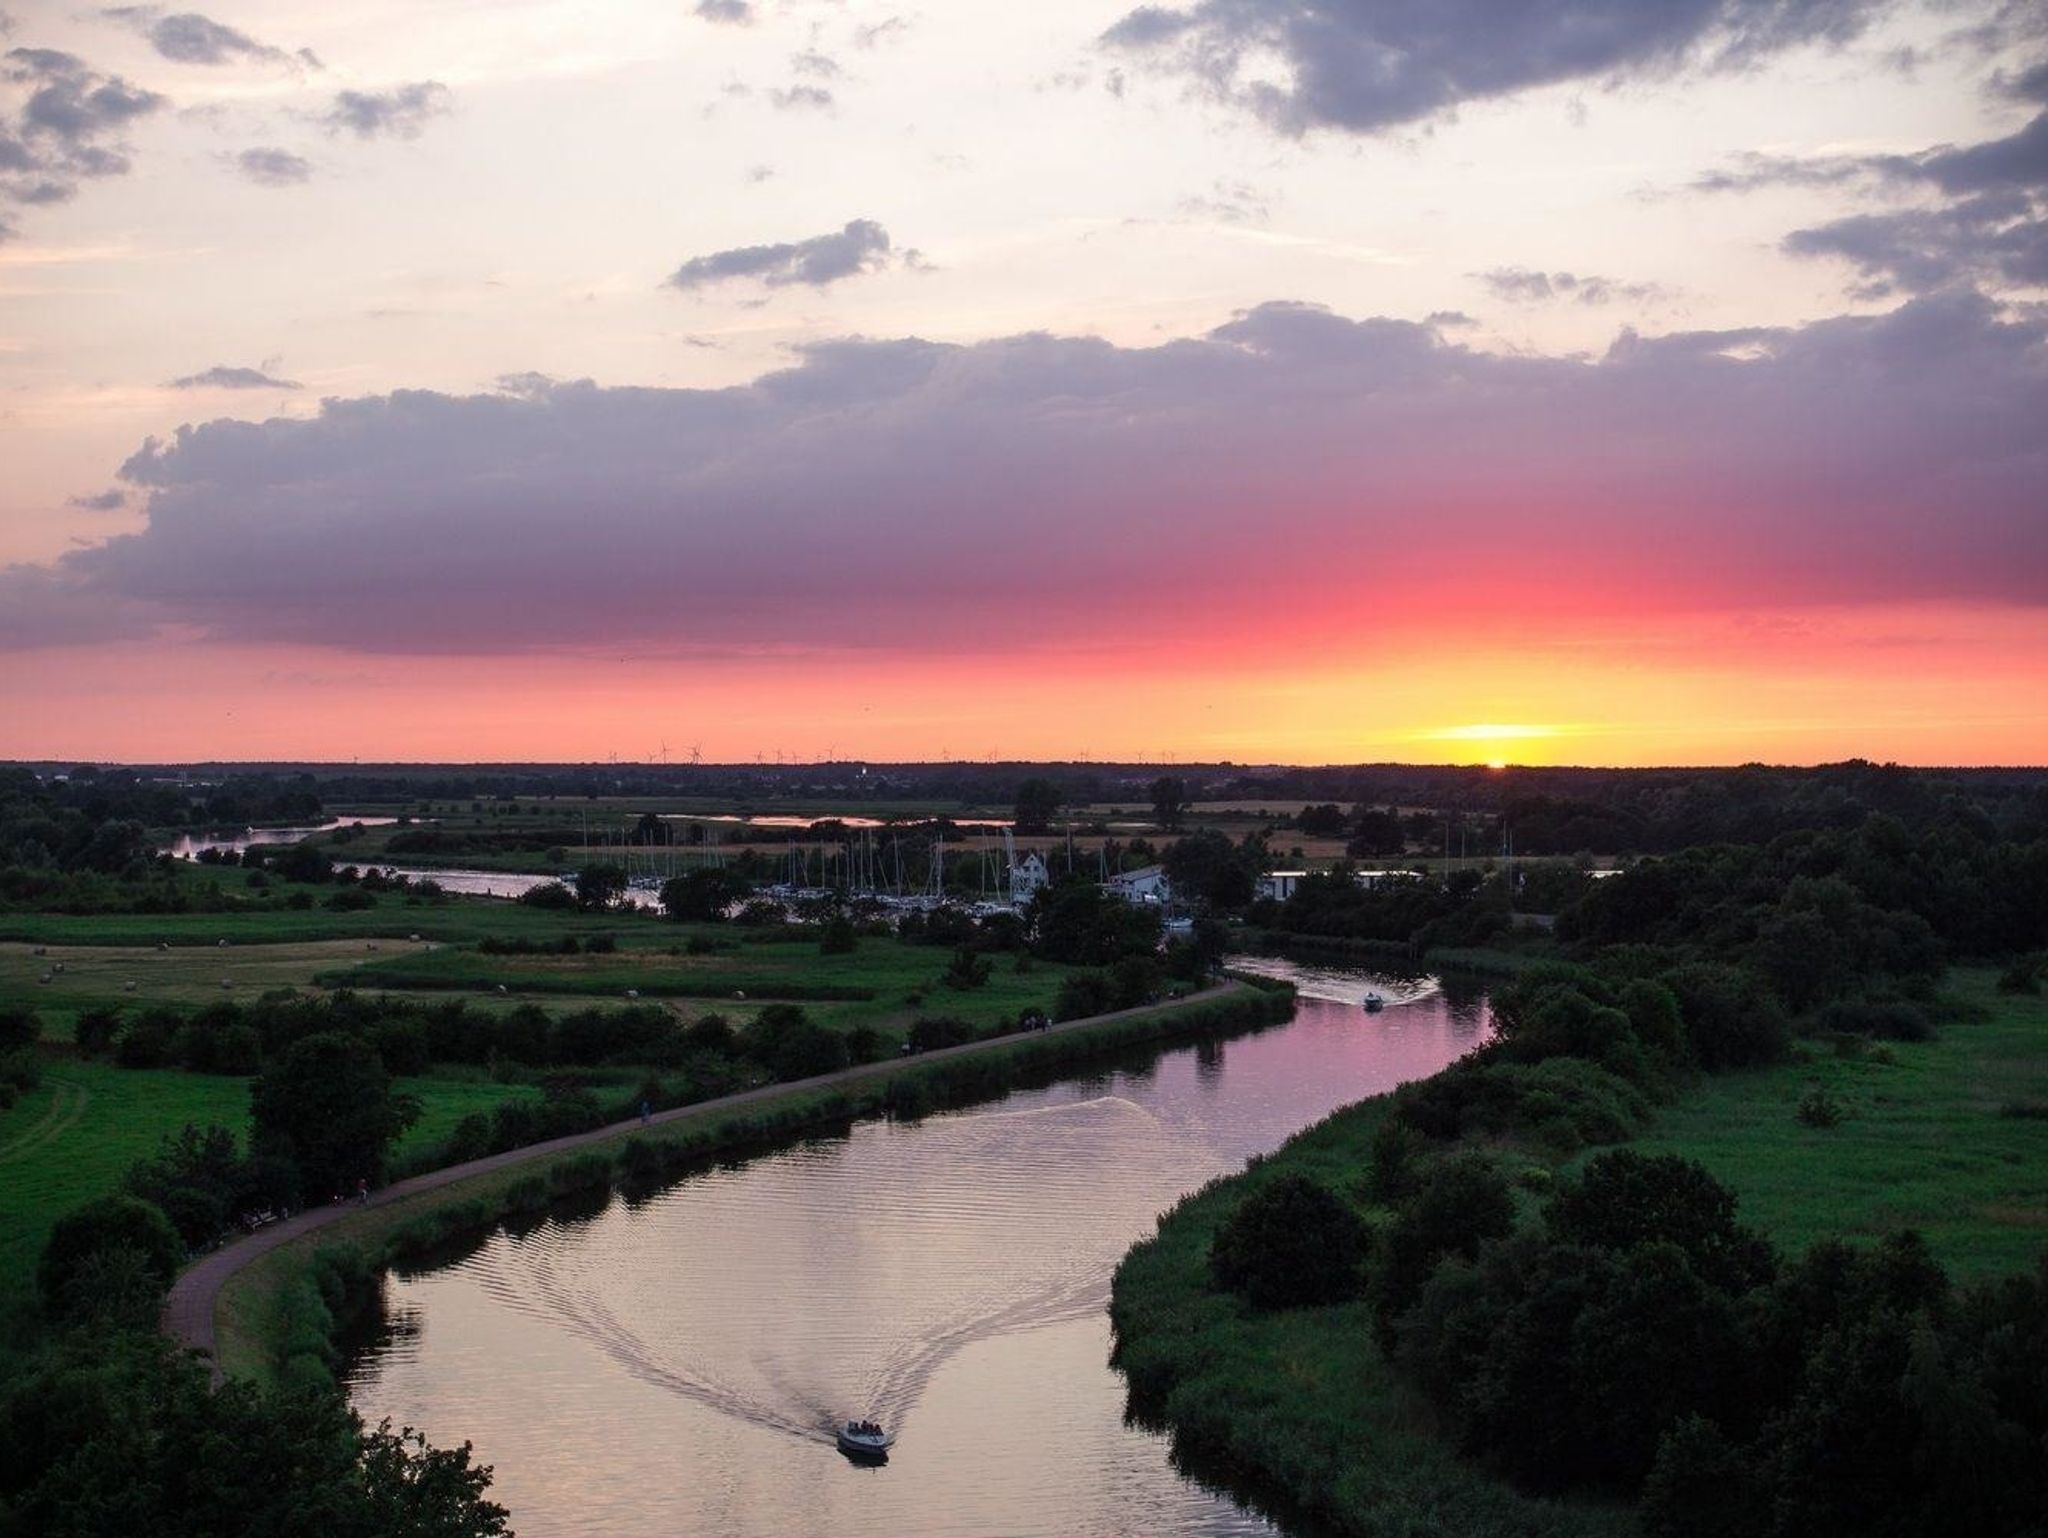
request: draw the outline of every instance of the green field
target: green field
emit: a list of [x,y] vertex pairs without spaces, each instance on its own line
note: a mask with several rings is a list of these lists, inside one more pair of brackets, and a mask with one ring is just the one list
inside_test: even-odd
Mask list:
[[[0,1115],[0,1335],[11,1323],[31,1287],[36,1259],[52,1224],[67,1211],[117,1189],[128,1167],[156,1151],[162,1139],[188,1123],[219,1122],[246,1136],[249,1120],[249,1079],[172,1070],[126,1070],[106,1064],[54,1059],[40,1086]],[[534,1089],[450,1074],[399,1080],[400,1088],[420,1099],[422,1115],[398,1147],[397,1157],[438,1145],[463,1116],[513,1097],[537,1095]]]
[[[1656,1126],[1636,1143],[1646,1152],[1674,1152],[1698,1160],[1738,1194],[1744,1217],[1790,1251],[1831,1235],[1862,1239],[1907,1226],[1922,1231],[1939,1258],[1961,1279],[2029,1268],[2048,1244],[2048,999],[1998,994],[1988,972],[1957,972],[1950,990],[1989,1015],[1986,1021],[1947,1023],[1932,1042],[1886,1044],[1880,1051],[1845,1057],[1808,1045],[1802,1061],[1770,1069],[1712,1077],[1660,1115]],[[1800,1123],[1796,1105],[1813,1084],[1824,1085],[1847,1110],[1842,1124],[1825,1130]]]
[[865,1024],[895,1036],[918,1015],[950,1015],[980,1026],[1013,1021],[1026,1006],[1050,1009],[1070,968],[1042,961],[1019,973],[1011,956],[994,954],[989,981],[974,989],[951,988],[942,981],[953,954],[945,947],[908,944],[892,938],[863,937],[851,954],[822,955],[815,939],[746,940],[746,932],[726,926],[720,932],[735,948],[690,956],[682,945],[647,946],[648,939],[684,933],[672,926],[622,936],[618,952],[595,955],[494,955],[467,948],[407,948],[327,976],[322,981],[384,991],[450,991],[494,1000],[502,986],[508,998],[581,1005],[600,1000],[622,1001],[629,990],[645,997],[701,1001],[739,1019],[764,1001],[799,1000],[819,1022],[842,1028]]

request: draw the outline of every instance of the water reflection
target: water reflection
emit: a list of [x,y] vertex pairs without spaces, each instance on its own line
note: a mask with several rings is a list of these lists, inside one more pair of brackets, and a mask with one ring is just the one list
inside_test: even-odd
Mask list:
[[[1323,969],[1293,1024],[1226,1042],[1203,1043],[913,1124],[867,1123],[565,1220],[553,1216],[520,1234],[501,1231],[445,1269],[391,1280],[391,1300],[418,1328],[365,1354],[350,1379],[363,1413],[418,1425],[440,1441],[473,1438],[522,1534],[1262,1534],[1269,1524],[1174,1472],[1162,1439],[1125,1423],[1123,1382],[1107,1368],[1106,1289],[1117,1259],[1180,1194],[1266,1150],[1337,1105],[1431,1071],[1475,1045],[1485,1027],[1484,1004],[1425,980]],[[831,1450],[831,1424],[864,1413],[900,1432],[897,1454],[882,1472],[854,1469]],[[1396,1003],[1369,1017],[1353,1003],[1369,985]]]

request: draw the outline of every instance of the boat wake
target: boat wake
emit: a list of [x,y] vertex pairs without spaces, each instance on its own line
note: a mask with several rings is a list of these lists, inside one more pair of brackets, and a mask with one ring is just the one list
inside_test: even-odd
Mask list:
[[868,1416],[894,1429],[907,1420],[936,1370],[956,1351],[987,1338],[1097,1314],[1106,1304],[1111,1274],[1130,1238],[1181,1192],[1213,1171],[1218,1159],[1128,1099],[1111,1094],[1084,1101],[932,1119],[918,1126],[861,1125],[845,1140],[812,1144],[689,1181],[636,1208],[615,1204],[591,1225],[544,1224],[523,1236],[500,1235],[463,1264],[501,1304],[582,1338],[640,1381],[766,1431],[828,1443],[847,1416]]

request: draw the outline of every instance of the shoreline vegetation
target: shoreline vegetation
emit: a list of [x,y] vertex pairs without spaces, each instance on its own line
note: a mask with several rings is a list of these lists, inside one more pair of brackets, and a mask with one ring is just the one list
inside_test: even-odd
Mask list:
[[[1540,1489],[1461,1449],[1455,1420],[1385,1346],[1371,1281],[1335,1305],[1259,1310],[1218,1284],[1213,1253],[1219,1235],[1259,1192],[1301,1177],[1345,1198],[1382,1254],[1402,1215],[1388,1167],[1403,1103],[1462,1072],[1456,1064],[1429,1080],[1340,1109],[1263,1158],[1183,1199],[1118,1265],[1111,1304],[1115,1365],[1127,1376],[1133,1418],[1172,1437],[1177,1464],[1250,1504],[1334,1535],[1622,1535],[1693,1530],[1645,1522],[1624,1490]],[[1786,1253],[1845,1239],[1873,1255],[1907,1229],[1926,1234],[1925,1253],[1958,1282],[1987,1286],[2036,1266],[2048,1203],[2048,1014],[2042,999],[1999,991],[1991,969],[1952,974],[1948,1025],[1930,1040],[1873,1043],[1824,1035],[1799,1040],[1781,1062],[1716,1074],[1695,1074],[1610,1147],[1692,1159],[1734,1193],[1742,1217],[1760,1223],[1762,1238]],[[1545,1200],[1582,1179],[1597,1150],[1567,1148],[1517,1127],[1461,1140],[1448,1158],[1484,1158],[1507,1176],[1517,1226],[1526,1228]]]
[[361,1321],[379,1272],[481,1237],[502,1222],[543,1215],[551,1204],[608,1197],[613,1188],[650,1190],[712,1159],[761,1151],[877,1114],[912,1117],[995,1097],[1032,1078],[1133,1048],[1260,1028],[1292,1017],[1294,990],[1266,979],[1231,978],[1180,1000],[1137,1008],[762,1088],[625,1122],[411,1177],[376,1194],[368,1205],[319,1207],[215,1251],[181,1273],[165,1306],[164,1329],[183,1344],[211,1355],[218,1374],[267,1382],[301,1382],[329,1377],[338,1360],[337,1337]]

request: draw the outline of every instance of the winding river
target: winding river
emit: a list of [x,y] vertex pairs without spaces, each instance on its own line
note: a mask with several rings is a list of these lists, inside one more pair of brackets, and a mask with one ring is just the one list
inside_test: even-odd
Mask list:
[[[1125,1424],[1123,1381],[1109,1368],[1108,1283],[1120,1255],[1181,1195],[1351,1101],[1434,1071],[1479,1042],[1490,1023],[1478,985],[1259,961],[1246,964],[1296,978],[1303,996],[1293,1022],[1234,1040],[1178,1048],[920,1123],[876,1122],[692,1176],[651,1196],[493,1236],[458,1262],[389,1281],[389,1328],[357,1357],[348,1388],[364,1416],[418,1426],[439,1444],[471,1439],[526,1538],[566,1535],[888,1535],[1206,1535],[1271,1534],[1272,1525],[1175,1472],[1163,1438]],[[832,1448],[831,1424],[852,1414],[882,1419],[901,1439],[885,1468],[855,1467]],[[1389,1001],[1377,1015],[1358,1007],[1368,988]]]

